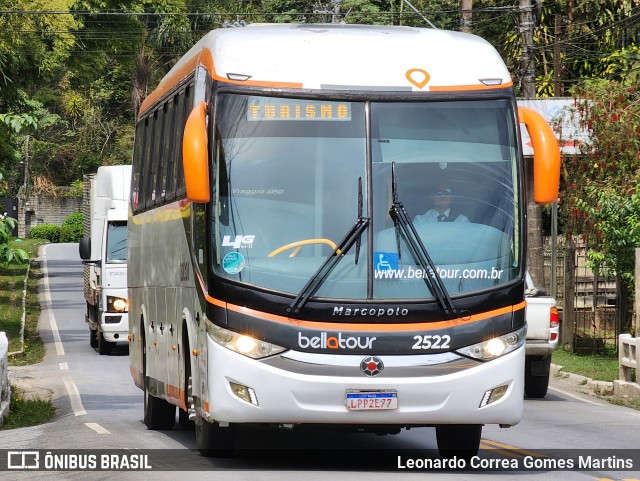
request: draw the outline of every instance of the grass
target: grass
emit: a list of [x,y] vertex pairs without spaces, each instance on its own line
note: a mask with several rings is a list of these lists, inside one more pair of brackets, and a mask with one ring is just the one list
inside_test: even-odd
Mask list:
[[[27,263],[19,265],[12,264],[6,265],[0,264],[0,331],[6,332],[9,342],[9,353],[18,352],[20,354],[11,356],[9,360],[9,365],[26,365],[40,362],[44,356],[44,347],[38,333],[38,324],[40,308],[37,290],[37,283],[41,275],[38,264],[31,261],[27,289],[25,330],[24,335],[24,348],[21,339],[22,309],[24,281],[28,266]],[[37,258],[38,248],[47,241],[33,239],[29,239],[21,242],[13,242],[11,247],[19,247],[27,251],[31,259]]]
[[[9,341],[9,352],[15,354],[9,357],[9,366],[36,364],[42,361],[45,353],[44,345],[39,337],[38,326],[40,307],[38,295],[38,280],[42,275],[38,264],[32,260],[37,258],[38,248],[47,242],[42,240],[30,239],[19,242],[13,240],[11,247],[25,249],[28,253],[31,260],[29,264],[13,265],[0,265],[0,330],[5,332]],[[49,421],[55,414],[55,409],[51,401],[38,398],[30,398],[19,388],[12,386],[9,415],[0,429],[10,429],[41,424]],[[24,346],[21,339],[24,281],[29,267],[29,275],[27,281],[26,310],[24,336]]]
[[581,375],[595,380],[611,382],[617,379],[619,374],[618,358],[616,352],[606,352],[602,354],[592,353],[581,353],[569,352],[560,348],[555,350],[552,356],[552,363],[563,366],[564,371]]
[[5,430],[37,425],[45,423],[51,420],[55,414],[55,408],[49,400],[43,400],[39,398],[25,398],[23,391],[16,387],[12,387],[9,415],[6,420],[5,424],[0,425],[0,430]]

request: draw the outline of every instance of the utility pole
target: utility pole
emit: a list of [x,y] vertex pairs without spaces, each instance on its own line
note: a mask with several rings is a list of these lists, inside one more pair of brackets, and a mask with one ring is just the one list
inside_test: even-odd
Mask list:
[[[551,204],[551,287],[550,292],[553,298],[557,298],[557,263],[558,211],[558,201]],[[561,78],[562,67],[560,42],[562,23],[562,18],[560,14],[556,14],[554,20],[554,97],[560,97],[563,93]]]
[[562,29],[562,18],[560,14],[556,14],[554,20],[554,97],[560,97],[563,95],[562,74],[561,45]]
[[522,82],[522,92],[524,98],[535,98],[535,68],[533,52],[533,32],[534,26],[531,0],[519,0],[520,16],[520,30],[522,38],[522,49],[521,66],[523,71]]
[[339,23],[342,21],[341,10],[341,0],[332,0],[333,5],[334,9],[332,17],[332,23]]
[[[527,260],[528,270],[537,286],[545,287],[544,262],[544,251],[542,231],[542,208],[533,201],[533,162],[529,160],[526,164],[527,191],[529,200],[527,204]],[[533,53],[533,32],[534,26],[532,6],[532,0],[519,0],[520,18],[520,30],[522,41],[522,55],[521,59],[522,77],[522,97],[532,99],[536,97],[535,80],[535,59]]]
[[473,0],[460,0],[461,16],[461,31],[465,33],[472,33],[472,18]]
[[23,184],[25,197],[26,195],[27,189],[29,182],[29,178],[30,174],[29,169],[29,163],[30,155],[29,150],[30,136],[31,135],[27,134],[25,139],[24,150],[24,177]]

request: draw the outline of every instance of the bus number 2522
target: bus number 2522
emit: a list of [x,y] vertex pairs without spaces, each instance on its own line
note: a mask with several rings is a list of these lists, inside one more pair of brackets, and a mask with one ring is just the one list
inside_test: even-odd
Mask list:
[[449,335],[417,335],[412,337],[416,342],[413,344],[412,349],[424,350],[431,349],[445,349],[449,348],[450,343],[451,339]]

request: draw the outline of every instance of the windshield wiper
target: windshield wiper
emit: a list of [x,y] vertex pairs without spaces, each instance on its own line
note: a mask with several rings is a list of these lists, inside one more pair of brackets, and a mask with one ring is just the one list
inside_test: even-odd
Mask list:
[[334,250],[327,257],[322,264],[314,273],[293,301],[287,308],[288,313],[295,313],[299,312],[313,294],[319,289],[333,269],[354,244],[356,244],[355,263],[357,265],[361,241],[361,236],[368,226],[370,222],[369,218],[362,215],[363,206],[362,193],[362,180],[360,176],[358,180],[358,218],[354,224]]
[[399,260],[401,256],[401,247],[400,238],[402,232],[413,255],[427,275],[423,277],[430,291],[438,301],[442,308],[445,314],[451,318],[455,317],[459,314],[440,277],[437,272],[436,267],[414,226],[403,204],[398,198],[397,185],[395,169],[395,162],[392,162],[392,206],[389,213],[394,222],[396,230],[396,240]]

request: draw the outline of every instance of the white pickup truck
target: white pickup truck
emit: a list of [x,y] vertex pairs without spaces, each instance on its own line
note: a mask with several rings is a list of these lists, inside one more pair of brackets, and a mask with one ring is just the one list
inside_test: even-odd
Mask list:
[[535,286],[529,274],[527,273],[525,294],[527,305],[526,310],[527,330],[525,350],[525,394],[532,398],[543,398],[547,392],[549,380],[551,360],[551,355],[558,343],[559,327],[560,320],[555,298],[547,295],[546,290]]

